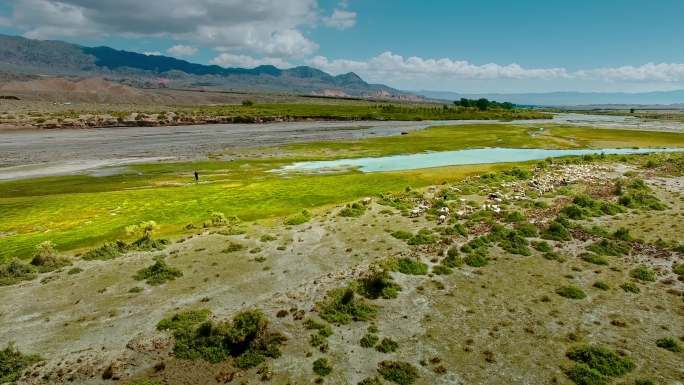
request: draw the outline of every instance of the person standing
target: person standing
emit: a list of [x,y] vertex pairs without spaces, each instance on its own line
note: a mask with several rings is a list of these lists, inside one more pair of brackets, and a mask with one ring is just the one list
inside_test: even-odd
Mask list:
[[195,182],[196,181],[200,180],[199,179],[199,175],[197,171],[194,171]]

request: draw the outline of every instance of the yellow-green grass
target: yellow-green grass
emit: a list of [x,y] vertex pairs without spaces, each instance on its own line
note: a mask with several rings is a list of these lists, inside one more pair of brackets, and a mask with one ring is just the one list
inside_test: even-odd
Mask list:
[[[285,158],[239,160],[231,162],[219,161],[160,163],[130,166],[130,173],[101,177],[78,175],[31,179],[0,183],[0,259],[30,256],[34,246],[47,239],[55,242],[61,251],[76,250],[96,245],[104,241],[125,237],[124,227],[145,220],[155,220],[161,225],[160,236],[180,234],[187,223],[201,224],[215,210],[247,220],[278,217],[300,212],[304,208],[313,208],[352,200],[364,196],[456,180],[470,174],[510,167],[512,165],[476,165],[401,172],[364,174],[356,172],[332,175],[300,175],[284,176],[268,172],[292,161],[325,157],[383,155],[491,146],[536,148],[684,146],[684,135],[680,134],[583,128],[555,127],[531,135],[531,127],[508,125],[475,125],[471,126],[436,127],[402,136],[339,142],[321,142],[280,147]],[[197,184],[192,181],[193,170],[199,170],[202,182]]]

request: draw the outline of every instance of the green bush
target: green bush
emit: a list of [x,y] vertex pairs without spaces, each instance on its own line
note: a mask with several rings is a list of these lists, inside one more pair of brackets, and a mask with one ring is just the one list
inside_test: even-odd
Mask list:
[[379,337],[375,334],[367,333],[360,340],[360,345],[365,348],[370,348],[374,347],[377,342],[379,341]]
[[280,356],[280,346],[285,339],[282,335],[270,331],[265,317],[260,311],[247,311],[239,313],[229,322],[216,322],[207,320],[209,314],[208,310],[196,310],[177,314],[171,318],[162,320],[156,327],[160,330],[172,330],[175,340],[174,353],[176,357],[183,359],[201,359],[213,363],[217,363],[225,360],[229,357],[236,357],[236,367],[246,368],[258,365],[265,361],[267,357],[276,358]]
[[420,230],[417,234],[408,239],[407,242],[410,245],[424,245],[433,244],[439,239],[433,235],[429,230]]
[[368,377],[357,383],[359,384],[356,385],[382,385],[381,381],[376,377]]
[[339,216],[344,217],[359,217],[364,214],[366,210],[366,206],[361,203],[355,203],[347,205],[344,209],[343,209],[339,212]]
[[641,281],[645,281],[652,282],[656,280],[656,273],[645,265],[642,265],[635,268],[630,271],[630,276]]
[[564,257],[559,254],[555,252],[547,252],[542,255],[545,259],[549,260],[553,260],[561,263],[566,261],[565,257]]
[[377,307],[371,304],[366,303],[362,298],[356,298],[354,291],[350,288],[339,288],[331,290],[327,293],[326,298],[316,304],[316,309],[323,319],[334,324],[348,324],[354,321],[368,321],[374,319],[377,314]]
[[395,352],[398,348],[399,347],[398,343],[393,340],[389,338],[383,338],[381,342],[376,346],[376,350],[380,352],[385,353]]
[[565,355],[573,361],[587,365],[590,368],[605,376],[610,376],[612,377],[624,375],[634,369],[635,365],[629,358],[621,356],[609,349],[598,346],[582,346],[571,349]]
[[383,361],[378,364],[378,372],[385,380],[393,382],[400,385],[409,385],[415,382],[419,376],[418,370],[412,365],[410,363],[397,361]]
[[531,242],[533,248],[538,251],[545,253],[554,251],[553,250],[553,248],[546,241],[542,241],[538,242],[536,241]]
[[433,274],[440,275],[448,275],[453,273],[452,269],[444,265],[435,265],[437,266],[433,266],[432,271]]
[[132,277],[137,280],[145,280],[148,284],[153,286],[160,285],[170,280],[174,280],[179,277],[183,277],[183,273],[178,269],[168,266],[162,258],[157,258],[154,264],[146,268],[140,270]]
[[598,371],[592,368],[585,364],[580,363],[573,366],[567,373],[568,377],[577,385],[609,385],[609,378],[603,375]]
[[635,284],[631,282],[626,282],[619,286],[626,292],[633,293],[635,294],[640,293],[640,288]]
[[608,265],[609,261],[604,257],[603,256],[591,253],[583,253],[578,256],[582,259],[587,262],[598,265]]
[[530,223],[525,222],[516,226],[516,229],[521,236],[528,238],[532,238],[537,237],[539,236],[539,232],[538,228],[534,225]]
[[587,297],[583,290],[577,287],[569,285],[571,286],[566,286],[558,288],[556,291],[557,294],[563,297],[573,299],[583,299]]
[[288,218],[284,221],[284,224],[290,226],[298,225],[306,223],[310,221],[312,217],[310,212],[308,210],[304,210],[298,214],[292,216]]
[[149,379],[138,379],[140,380],[136,380],[128,384],[129,385],[163,385],[163,383],[157,380]]
[[390,235],[395,238],[398,239],[402,240],[406,240],[410,239],[413,235],[413,234],[407,231],[402,230],[399,230],[392,232]]
[[114,259],[120,256],[125,253],[128,249],[128,245],[122,241],[118,240],[115,242],[106,242],[99,247],[89,251],[84,254],[82,258],[85,260],[109,260]]
[[521,212],[517,211],[513,211],[508,213],[505,217],[505,221],[513,223],[517,223],[521,222],[525,220],[525,218]]
[[71,262],[67,259],[58,256],[54,243],[50,241],[45,241],[36,246],[35,252],[31,261],[31,265],[35,266],[36,270],[41,273],[53,271],[63,267],[71,265]]
[[455,247],[451,247],[447,253],[447,257],[446,257],[441,261],[441,265],[448,268],[456,268],[462,266],[463,262],[463,261],[458,255],[458,249]]
[[37,355],[27,355],[20,352],[11,342],[6,348],[0,351],[0,384],[8,383],[12,383],[18,380],[23,371],[38,362],[42,361],[41,357]]
[[482,267],[488,264],[488,260],[487,256],[482,254],[483,253],[472,253],[464,257],[463,260],[468,266],[475,267]]
[[657,340],[656,341],[656,346],[670,351],[673,352],[680,352],[683,350],[680,346],[677,341],[672,338],[668,337],[664,338],[661,338]]
[[227,247],[223,250],[222,249],[222,253],[230,253],[239,251],[244,249],[244,245],[237,243],[230,242]]
[[613,233],[613,237],[618,240],[623,241],[630,241],[633,239],[632,238],[629,232],[629,229],[622,227],[621,227]]
[[544,239],[560,241],[568,241],[572,239],[571,235],[565,226],[561,223],[557,221],[553,221],[546,230],[542,232],[541,237]]
[[678,275],[680,276],[684,276],[684,262],[683,264],[679,264],[674,266],[673,268],[673,272]]
[[392,299],[397,297],[400,290],[401,292],[401,287],[399,284],[395,283],[391,276],[388,272],[383,270],[381,271],[376,270],[371,272],[366,276],[357,280],[355,287],[357,292],[361,295],[367,298],[372,299],[382,298],[387,299]]
[[332,335],[333,331],[330,325],[326,324],[322,322],[319,322],[311,318],[309,318],[304,322],[304,326],[309,330],[317,330],[319,335],[326,338]]
[[395,261],[393,270],[399,272],[403,274],[412,275],[423,275],[427,274],[428,270],[428,266],[426,264],[411,258],[400,258]]
[[587,247],[587,250],[591,251],[599,255],[617,256],[621,256],[626,254],[630,252],[630,247],[626,245],[621,242],[604,239],[596,242]]
[[522,255],[527,256],[532,255],[528,247],[529,243],[527,240],[516,231],[508,231],[499,241],[499,246],[504,250],[512,254]]
[[314,373],[322,377],[324,377],[328,375],[332,372],[332,366],[328,360],[326,358],[322,357],[313,362],[313,369]]
[[596,281],[592,286],[601,290],[608,290],[610,289],[609,285],[602,281]]
[[10,262],[0,265],[0,286],[13,285],[22,281],[33,280],[36,276],[36,270],[34,266],[25,263],[17,259],[12,259]]

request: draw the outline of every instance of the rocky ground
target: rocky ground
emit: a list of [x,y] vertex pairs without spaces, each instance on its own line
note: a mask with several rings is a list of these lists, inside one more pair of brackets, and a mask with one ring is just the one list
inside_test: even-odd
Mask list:
[[[83,260],[83,256],[71,256],[74,264],[0,290],[0,347],[13,340],[22,352],[40,354],[43,360],[23,370],[20,384],[173,384],[268,383],[391,384],[608,384],[681,384],[684,380],[684,354],[658,346],[663,338],[672,338],[677,346],[684,344],[684,280],[675,268],[684,262],[681,237],[684,226],[684,177],[666,164],[646,169],[616,160],[543,165],[532,173],[517,170],[471,178],[463,182],[368,199],[349,206],[326,207],[296,220],[240,224],[212,223],[189,230],[187,236],[156,252],[131,252],[111,260]],[[216,363],[180,358],[173,333],[156,328],[159,321],[176,313],[207,308],[213,321],[228,320],[243,310],[261,310],[271,329],[285,337],[280,355],[250,368],[239,368],[239,359],[233,356]],[[609,374],[589,368],[596,382],[580,382],[590,377],[577,375],[579,363],[566,355],[572,348],[602,346],[632,363],[627,371]],[[322,304],[333,297],[331,289],[352,287],[344,309],[363,305],[376,306],[375,313],[350,323],[331,319]],[[160,258],[183,275],[156,286],[134,278],[137,272]],[[362,288],[363,279],[383,271],[389,276],[374,282],[376,288],[401,288],[393,294],[389,290],[373,300]],[[318,333],[307,319],[327,326],[332,333]],[[648,194],[647,206],[633,203],[639,193]],[[391,340],[362,345],[363,336]],[[388,371],[389,361],[400,363]],[[567,232],[556,231],[559,223]]]

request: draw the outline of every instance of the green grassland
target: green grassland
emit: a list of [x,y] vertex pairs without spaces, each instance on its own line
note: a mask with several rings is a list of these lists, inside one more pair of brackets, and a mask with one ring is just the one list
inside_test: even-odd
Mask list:
[[[72,251],[94,246],[104,241],[125,238],[125,226],[147,220],[155,220],[161,225],[160,234],[166,236],[180,234],[189,222],[200,226],[215,210],[246,220],[278,217],[300,212],[304,208],[318,207],[352,200],[363,196],[403,189],[407,186],[418,187],[460,179],[468,175],[508,167],[504,165],[478,165],[403,172],[364,174],[357,172],[329,175],[297,175],[283,176],[269,171],[296,160],[352,156],[382,155],[491,146],[510,147],[543,148],[663,146],[684,147],[684,134],[560,127],[551,127],[542,131],[528,127],[509,125],[473,125],[466,126],[436,127],[402,136],[339,142],[326,142],[291,145],[268,150],[278,153],[280,157],[243,159],[234,161],[215,161],[163,163],[130,166],[125,174],[100,177],[76,175],[4,182],[0,184],[0,258],[27,257],[40,242],[48,240],[55,242],[59,251]],[[193,183],[191,173],[197,169],[202,176],[200,183]]]

